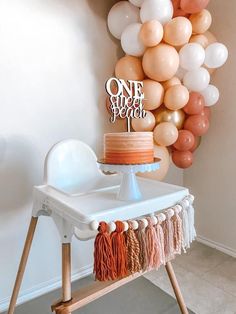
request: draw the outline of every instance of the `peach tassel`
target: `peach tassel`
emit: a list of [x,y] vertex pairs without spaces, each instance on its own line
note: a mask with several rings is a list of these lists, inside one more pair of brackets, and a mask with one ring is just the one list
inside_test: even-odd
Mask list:
[[174,244],[173,237],[173,225],[171,219],[167,213],[166,215],[166,220],[162,222],[162,226],[164,235],[164,243],[165,261],[167,262],[174,258],[174,247],[173,242]]
[[140,249],[139,259],[142,270],[144,271],[147,269],[148,263],[147,251],[146,244],[146,238],[145,227],[143,221],[139,220],[141,221],[138,221],[139,226],[135,233],[138,240],[139,241]]
[[160,256],[160,263],[164,265],[166,264],[165,258],[164,241],[164,235],[162,227],[161,221],[157,221],[159,222],[157,223],[155,229],[156,227],[156,231],[158,243]]
[[180,217],[176,211],[175,215],[172,216],[171,221],[172,219],[173,229],[173,239],[174,253],[177,254],[181,254],[182,243],[183,239],[182,225],[182,221]]
[[148,225],[146,229],[146,242],[148,261],[148,269],[152,269],[155,268],[155,269],[159,268],[160,264],[160,250],[158,241],[156,231],[153,225],[152,219],[149,217],[148,219],[147,217],[148,223]]

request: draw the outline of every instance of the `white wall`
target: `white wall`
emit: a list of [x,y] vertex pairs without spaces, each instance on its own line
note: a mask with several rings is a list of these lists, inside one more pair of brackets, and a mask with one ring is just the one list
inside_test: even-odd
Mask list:
[[236,60],[235,56],[236,48],[236,39],[235,35],[236,23],[235,15],[236,9],[236,1],[231,0],[229,1],[215,0],[210,2],[209,9],[213,16],[212,32],[217,36],[218,40],[226,44],[229,50],[229,60],[224,66],[216,72],[213,78],[213,83],[219,88],[221,95],[219,103],[212,108],[212,114],[210,130],[208,134],[203,137],[202,143],[195,156],[194,166],[184,173],[184,184],[189,187],[196,196],[196,222],[198,234],[202,240],[209,244],[236,256],[236,230],[235,226],[236,216],[236,197],[235,188],[236,168],[235,164],[236,158],[236,138],[235,134],[236,126],[236,77],[235,73],[236,65]]
[[[46,153],[55,142],[68,138],[78,138],[92,146],[99,155],[103,133],[113,128],[109,123],[104,104],[104,82],[112,74],[117,56],[120,50],[107,32],[105,18],[109,9],[114,1],[100,0],[1,0],[0,6],[0,199],[0,310],[6,307],[13,285],[31,213],[32,186],[43,183],[43,164]],[[22,301],[56,287],[60,278],[60,242],[54,225],[48,217],[40,219],[22,288]],[[73,275],[86,274],[90,269],[92,258],[92,244],[75,242],[73,244]],[[182,172],[174,170],[168,177],[169,181],[182,183]],[[116,131],[122,127],[116,126]]]

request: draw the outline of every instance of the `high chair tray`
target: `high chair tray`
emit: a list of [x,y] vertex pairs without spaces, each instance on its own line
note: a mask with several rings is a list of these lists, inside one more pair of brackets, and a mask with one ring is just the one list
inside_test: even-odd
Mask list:
[[90,228],[90,224],[93,220],[110,222],[117,220],[126,220],[150,214],[175,205],[179,201],[189,194],[188,189],[183,187],[156,181],[144,178],[138,177],[138,183],[142,192],[143,198],[139,201],[129,202],[131,201],[122,201],[117,199],[116,196],[119,189],[119,184],[90,190],[89,192],[71,195],[58,190],[50,186],[46,185],[38,186],[34,188],[34,199],[36,203],[34,205],[40,210],[43,204],[52,211],[69,221],[75,226],[81,230],[85,230]]

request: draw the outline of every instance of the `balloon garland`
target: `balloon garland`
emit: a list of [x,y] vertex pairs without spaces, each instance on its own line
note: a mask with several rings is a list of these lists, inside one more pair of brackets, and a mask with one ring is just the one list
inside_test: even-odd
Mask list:
[[[111,9],[108,15],[108,27],[112,35],[120,41],[125,54],[115,65],[115,76],[120,79],[143,81],[144,107],[147,113],[145,118],[132,121],[132,128],[136,131],[153,131],[154,136],[156,157],[166,158],[162,163],[163,169],[158,170],[153,176],[160,180],[164,178],[169,168],[169,153],[171,154],[173,163],[180,168],[187,168],[191,166],[193,161],[193,153],[200,144],[202,135],[206,133],[209,127],[210,107],[218,102],[219,96],[219,91],[216,86],[209,84],[212,73],[226,62],[228,55],[228,51],[225,45],[218,43],[214,35],[209,31],[212,21],[212,16],[206,8],[210,0],[131,0],[117,2]],[[109,100],[106,105],[109,111]]]

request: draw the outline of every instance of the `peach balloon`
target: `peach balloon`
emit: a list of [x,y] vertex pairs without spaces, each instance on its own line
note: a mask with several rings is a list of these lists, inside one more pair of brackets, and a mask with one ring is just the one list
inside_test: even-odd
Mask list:
[[178,136],[178,130],[174,124],[169,122],[162,122],[155,127],[153,135],[154,135],[154,139],[157,144],[163,146],[169,146],[173,144],[177,140]]
[[196,136],[201,136],[205,134],[208,131],[209,127],[209,121],[206,117],[199,114],[200,115],[195,115],[189,116],[186,120],[184,124],[184,129],[188,130],[194,134]]
[[188,103],[189,97],[189,92],[187,88],[183,85],[174,85],[167,90],[164,97],[164,103],[167,108],[171,110],[177,110],[182,108]]
[[142,63],[140,59],[139,58],[127,55],[123,57],[116,63],[115,70],[115,76],[118,78],[126,80],[135,80],[142,81],[144,78],[144,73],[142,67]]
[[172,154],[172,160],[175,165],[179,168],[185,169],[190,167],[192,165],[193,161],[193,154],[189,151],[180,151],[174,150]]
[[161,41],[163,37],[163,27],[161,23],[159,21],[155,20],[151,20],[151,21],[146,22],[142,25],[139,36],[143,44],[147,47],[152,47],[158,45]]
[[131,124],[133,129],[138,132],[148,131],[152,131],[154,128],[156,123],[155,122],[155,117],[150,111],[146,111],[146,116],[144,118],[132,119],[132,120]]
[[210,0],[181,0],[180,3],[180,8],[184,11],[188,13],[194,14],[192,13],[197,13],[206,8]]
[[144,54],[143,59],[143,69],[145,73],[148,77],[152,79],[160,82],[168,80],[172,78],[176,73],[179,66],[179,56],[175,48],[169,45],[165,44],[160,44],[155,47],[148,48]]
[[200,145],[201,141],[201,137],[199,136],[195,136],[194,139],[194,143],[193,147],[189,150],[192,152],[194,152]]
[[202,34],[206,32],[209,28],[210,27],[212,22],[212,18],[211,14],[208,10],[204,9],[198,13],[192,14],[189,18],[190,21],[192,25],[192,29],[193,33],[200,34]]
[[204,34],[204,35],[208,40],[208,45],[212,44],[213,43],[217,42],[217,40],[215,36],[209,31],[206,31]]
[[185,107],[183,108],[184,112],[188,114],[189,115],[193,115],[200,114],[202,111],[205,105],[205,101],[203,96],[200,93],[196,92],[190,92],[189,96],[189,100]]
[[154,111],[153,113],[155,117],[156,121],[156,124],[159,124],[163,122],[170,122],[174,124],[178,130],[183,128],[184,123],[185,119],[185,114],[181,109],[179,110],[175,110],[175,111],[167,109],[165,106],[161,106],[161,107]]
[[205,49],[209,44],[208,38],[203,34],[199,34],[195,35],[192,35],[189,41],[191,43],[197,43],[199,44]]
[[142,90],[144,94],[144,98],[143,102],[144,106],[144,109],[149,110],[153,110],[157,108],[163,103],[164,93],[164,89],[162,85],[158,82],[151,80],[144,80],[143,83],[143,88]]
[[178,134],[178,138],[177,140],[173,145],[176,150],[181,151],[187,151],[191,149],[194,145],[195,141],[195,137],[194,136],[190,131],[186,130],[180,130]]
[[165,91],[171,87],[176,85],[180,85],[181,83],[180,79],[178,77],[175,77],[171,78],[172,79],[166,81],[162,83],[162,85]]
[[164,179],[169,169],[170,161],[170,157],[169,152],[167,148],[163,146],[161,146],[154,144],[154,157],[159,158],[161,159],[160,163],[160,167],[159,169],[155,171],[142,173],[138,173],[139,176],[151,179],[160,181]]
[[192,34],[192,27],[191,23],[187,18],[183,17],[176,17],[172,19],[172,20],[165,24],[164,29],[164,41],[169,44],[175,46],[180,46],[186,44],[189,40]]

